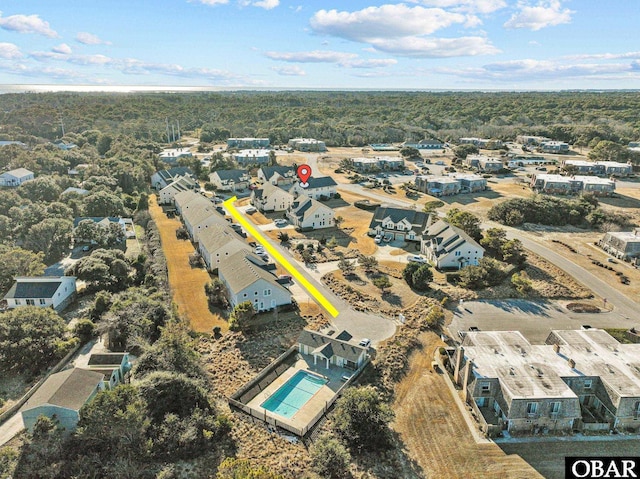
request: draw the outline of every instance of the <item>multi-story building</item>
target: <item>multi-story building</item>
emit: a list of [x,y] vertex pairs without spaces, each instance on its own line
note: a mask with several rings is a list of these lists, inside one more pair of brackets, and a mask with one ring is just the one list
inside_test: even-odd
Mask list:
[[270,138],[229,138],[227,141],[227,148],[255,149],[258,148],[265,148],[269,147],[270,143]]

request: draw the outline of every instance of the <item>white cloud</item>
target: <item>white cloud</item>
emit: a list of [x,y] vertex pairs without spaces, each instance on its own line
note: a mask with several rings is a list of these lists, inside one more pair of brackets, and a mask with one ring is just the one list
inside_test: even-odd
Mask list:
[[293,63],[330,63],[349,68],[377,68],[390,66],[396,64],[398,60],[392,59],[360,59],[357,54],[351,53],[332,51],[319,51],[298,52],[266,52],[264,55],[271,59]]
[[96,35],[86,32],[79,32],[76,37],[76,40],[80,43],[90,45],[98,45],[100,44],[111,45],[111,42],[102,40]]
[[633,59],[640,59],[640,51],[634,51],[636,52],[614,53],[590,54],[586,54],[567,56],[564,58],[571,59],[581,60],[586,59],[624,59],[628,58]]
[[572,14],[576,12],[562,7],[560,0],[540,0],[537,5],[532,6],[524,2],[518,2],[519,11],[513,14],[511,18],[503,25],[507,28],[512,28],[516,29],[521,28],[528,29],[536,31],[546,27],[570,23]]
[[279,6],[280,2],[279,0],[260,0],[262,1],[253,2],[252,5],[258,7],[268,10],[270,10],[278,6]]
[[440,58],[451,57],[484,55],[500,53],[500,50],[495,47],[484,37],[435,38],[416,37],[405,37],[407,38],[375,40],[371,42],[376,49],[384,52],[403,56],[419,58]]
[[461,24],[468,21],[468,17],[459,13],[448,12],[438,8],[410,7],[404,4],[384,5],[378,7],[369,7],[359,11],[351,12],[332,10],[321,10],[315,13],[310,21],[311,27],[316,33],[331,35],[355,41],[368,42],[372,39],[404,37],[414,35],[427,35],[457,23]]
[[488,14],[503,8],[507,6],[505,0],[418,0],[420,1],[415,0],[411,3],[420,3],[427,6],[451,9],[454,11],[458,11],[473,12],[483,14]]
[[2,42],[0,45],[0,58],[5,59],[10,59],[8,60],[20,58],[23,56],[18,46],[12,43],[6,43]]
[[20,14],[7,17],[2,17],[2,12],[0,12],[0,28],[10,31],[21,33],[33,33],[43,35],[50,38],[55,38],[59,35],[50,27],[49,23],[43,20],[37,15],[24,15]]
[[72,50],[70,46],[65,43],[62,43],[62,44],[55,46],[51,49],[52,52],[62,54],[68,55],[72,53]]
[[280,75],[287,76],[305,76],[306,72],[299,67],[295,65],[291,66],[273,67],[272,66],[272,70],[276,72]]

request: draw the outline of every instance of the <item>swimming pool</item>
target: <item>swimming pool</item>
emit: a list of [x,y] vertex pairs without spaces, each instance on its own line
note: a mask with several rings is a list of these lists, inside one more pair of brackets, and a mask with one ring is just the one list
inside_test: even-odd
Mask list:
[[320,389],[328,382],[328,380],[301,370],[296,373],[261,405],[265,409],[286,418],[290,418],[296,414],[300,408],[306,404],[315,394]]

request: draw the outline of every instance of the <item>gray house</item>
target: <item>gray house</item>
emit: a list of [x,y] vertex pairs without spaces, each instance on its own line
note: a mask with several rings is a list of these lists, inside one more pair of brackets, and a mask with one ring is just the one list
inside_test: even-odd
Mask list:
[[312,331],[304,329],[301,333],[298,339],[298,349],[300,353],[313,356],[314,360],[314,364],[324,363],[328,370],[331,364],[341,367],[354,370],[358,369],[364,362],[367,356],[367,348],[358,345],[351,342],[352,336],[344,330],[335,336],[332,336],[315,331]]
[[219,191],[229,191],[233,192],[246,189],[249,185],[250,177],[246,171],[234,169],[235,170],[220,170],[210,174],[210,181]]
[[252,303],[256,311],[260,312],[274,309],[278,306],[291,304],[291,294],[287,288],[277,282],[276,277],[268,268],[268,264],[253,253],[245,251],[239,251],[220,262],[218,269],[218,276],[227,288],[229,301],[233,307],[243,302],[248,301]]
[[407,240],[412,241],[420,241],[422,233],[427,225],[429,220],[429,214],[411,209],[384,207],[378,207],[375,212],[369,226],[369,235],[382,235],[395,240],[403,241]]
[[79,419],[79,412],[82,406],[91,400],[99,391],[104,389],[104,373],[75,368],[71,368],[51,375],[40,387],[26,403],[21,412],[26,429],[32,431],[38,417],[42,415],[59,421],[60,426],[70,432],[75,429]]
[[598,241],[598,245],[604,250],[617,258],[629,261],[636,261],[640,256],[640,228],[636,228],[630,232],[607,232],[602,239]]

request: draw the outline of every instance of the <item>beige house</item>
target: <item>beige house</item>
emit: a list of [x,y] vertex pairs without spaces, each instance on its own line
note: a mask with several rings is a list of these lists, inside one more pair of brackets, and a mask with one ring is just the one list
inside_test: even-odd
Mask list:
[[313,199],[301,196],[294,201],[286,212],[286,216],[293,225],[302,230],[309,230],[333,227],[335,225],[334,220],[334,210]]

